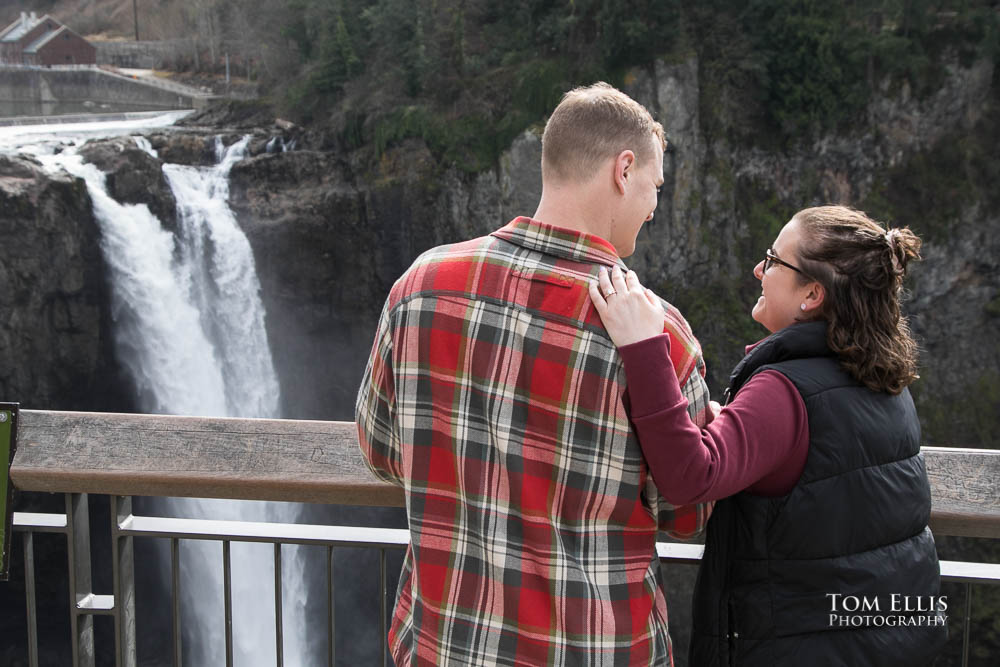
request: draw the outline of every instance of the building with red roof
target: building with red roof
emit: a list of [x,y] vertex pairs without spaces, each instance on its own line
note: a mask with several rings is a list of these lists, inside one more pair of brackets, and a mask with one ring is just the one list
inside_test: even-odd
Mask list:
[[38,18],[34,12],[30,13],[22,12],[19,19],[0,31],[0,64],[9,65],[38,66],[96,64],[96,48],[85,39],[49,15]]

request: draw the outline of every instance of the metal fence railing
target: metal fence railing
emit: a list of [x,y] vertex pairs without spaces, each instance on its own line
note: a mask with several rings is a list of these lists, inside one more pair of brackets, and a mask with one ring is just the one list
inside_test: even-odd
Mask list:
[[[391,595],[386,555],[406,547],[407,531],[384,528],[217,520],[138,515],[133,512],[132,496],[214,498],[397,508],[405,505],[401,489],[375,479],[361,457],[353,422],[204,418],[151,415],[25,411],[6,413],[18,423],[10,481],[21,491],[63,493],[66,509],[57,513],[14,513],[14,531],[22,534],[29,666],[39,662],[34,538],[41,533],[65,535],[73,666],[95,666],[95,617],[110,616],[114,625],[114,663],[120,667],[135,667],[139,633],[155,630],[136,626],[135,540],[156,540],[169,542],[173,664],[182,664],[180,592],[183,586],[181,542],[206,541],[221,543],[225,584],[224,605],[227,666],[233,662],[231,565],[233,543],[251,542],[273,544],[274,581],[275,664],[284,664],[281,565],[286,544],[327,548],[328,664],[335,664],[333,553],[340,548],[377,550],[379,561],[379,618],[369,622],[378,629],[379,651],[383,664],[388,664],[385,637]],[[938,536],[1000,538],[1000,451],[952,448],[923,447],[932,494],[931,528]],[[1000,583],[1000,564],[941,561],[942,579],[965,587],[961,665],[970,663],[973,590]],[[112,594],[94,594],[93,577],[91,534],[110,535]],[[697,544],[658,544],[660,561],[678,565],[699,563],[702,547]],[[109,533],[91,529],[88,495],[109,497],[110,519]]]
[[[131,498],[111,496],[113,595],[97,595],[92,592],[90,536],[86,494],[66,494],[66,513],[14,513],[14,530],[22,534],[29,667],[38,666],[38,642],[33,538],[36,533],[59,533],[66,536],[68,557],[73,665],[87,667],[94,664],[93,616],[111,615],[115,626],[115,665],[124,666],[136,665],[137,628],[135,618],[135,590],[132,544],[134,538],[168,540],[170,556],[171,622],[173,665],[182,666],[180,591],[181,587],[180,540],[207,540],[221,543],[223,556],[226,665],[232,667],[234,654],[232,626],[231,545],[234,541],[273,544],[274,573],[275,665],[284,665],[281,567],[282,547],[288,545],[318,546],[326,548],[327,665],[335,666],[334,550],[340,548],[365,548],[379,551],[379,650],[383,665],[391,664],[384,643],[391,600],[386,559],[386,551],[406,549],[409,534],[403,529],[137,516],[131,513]],[[971,643],[971,624],[974,585],[1000,585],[1000,564],[941,561],[942,581],[961,583],[965,587],[964,616],[962,623],[962,666],[968,665]],[[699,563],[704,546],[696,544],[658,543],[658,555],[665,564],[692,565]]]
[[138,516],[131,513],[131,498],[110,496],[113,596],[93,593],[88,501],[87,494],[66,494],[66,513],[14,513],[14,531],[22,534],[28,661],[30,667],[39,666],[37,603],[34,539],[35,533],[56,533],[66,536],[73,666],[87,667],[95,663],[93,616],[110,615],[115,627],[115,665],[135,665],[138,640],[135,613],[135,589],[132,538],[160,539],[169,542],[172,656],[174,665],[182,665],[180,540],[204,540],[221,542],[224,595],[226,666],[232,667],[234,655],[233,634],[232,558],[230,546],[234,541],[272,544],[274,568],[275,665],[284,665],[284,632],[282,612],[282,547],[290,545],[317,546],[326,548],[326,577],[328,665],[335,666],[334,550],[340,548],[365,548],[379,551],[379,649],[385,665],[390,664],[384,642],[387,632],[388,611],[391,604],[386,556],[388,550],[403,551],[408,543],[407,530],[356,526],[339,526]]

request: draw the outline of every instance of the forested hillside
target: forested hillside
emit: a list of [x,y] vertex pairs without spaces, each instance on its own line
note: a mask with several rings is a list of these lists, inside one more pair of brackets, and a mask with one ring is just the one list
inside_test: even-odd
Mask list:
[[702,124],[707,134],[773,147],[846,126],[859,119],[872,95],[888,86],[907,86],[917,97],[935,89],[944,75],[943,52],[952,51],[965,61],[996,54],[1000,43],[996,2],[903,0],[839,3],[805,0],[684,2],[676,0],[625,3],[603,0],[490,2],[466,0],[436,2],[291,0],[276,51],[293,46],[299,57],[295,74],[280,99],[309,119],[334,121],[350,142],[374,142],[377,149],[407,136],[420,135],[439,154],[467,169],[483,169],[527,125],[541,121],[570,85],[602,79],[623,85],[628,68],[648,65],[658,58],[681,60],[698,55],[702,93]]
[[606,0],[228,0],[10,0],[0,11],[0,20],[11,21],[22,11],[53,14],[81,33],[101,39],[196,39],[203,56],[196,64],[203,69],[218,67],[225,52],[263,83],[269,101],[284,114],[309,122],[330,123],[348,144],[373,143],[377,150],[411,135],[423,138],[437,155],[468,170],[485,169],[523,128],[541,121],[569,85],[601,79],[621,84],[628,68],[651,64],[655,58],[700,58],[705,132],[748,142],[779,145],[857,122],[874,92],[905,85],[917,97],[933,91],[945,75],[943,54],[950,51],[966,62],[1000,51],[1000,9],[994,0],[875,0],[841,3],[812,0],[643,0],[627,3]]

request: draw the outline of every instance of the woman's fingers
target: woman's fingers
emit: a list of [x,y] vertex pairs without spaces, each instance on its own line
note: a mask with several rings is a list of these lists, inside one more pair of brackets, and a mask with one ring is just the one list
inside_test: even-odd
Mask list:
[[642,288],[637,275],[634,270],[628,270],[625,275],[625,279],[626,285],[629,290],[641,290]]
[[605,267],[601,267],[598,272],[598,279],[596,283],[591,283],[590,287],[596,290],[596,295],[606,305],[610,306],[611,298],[618,295],[624,296],[630,292],[640,295],[645,295],[651,304],[658,305],[660,300],[649,290],[643,287],[639,281],[637,274],[633,270],[624,271],[618,266],[614,266],[610,270]]
[[611,278],[607,270],[602,266],[598,273],[598,278],[601,296],[606,297],[614,291]]
[[663,330],[663,309],[658,300],[651,300],[633,272],[628,275],[616,266],[609,271],[603,267],[598,272],[598,281],[590,283],[588,287],[590,296],[612,341],[620,347],[660,334]]
[[588,286],[591,299],[600,316],[603,318],[606,314],[607,304],[605,299],[597,282],[591,281]]
[[620,267],[616,265],[611,269],[611,279],[612,285],[615,291],[624,294],[628,288],[626,284],[625,277]]

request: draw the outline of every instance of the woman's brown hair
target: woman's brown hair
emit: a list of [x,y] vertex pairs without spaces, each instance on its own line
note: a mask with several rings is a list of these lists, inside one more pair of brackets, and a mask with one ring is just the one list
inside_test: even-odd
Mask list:
[[794,216],[802,230],[798,252],[799,266],[808,276],[822,284],[826,292],[821,316],[828,321],[827,343],[839,357],[844,368],[861,383],[873,390],[897,395],[917,378],[917,347],[901,309],[902,284],[908,261],[920,258],[921,240],[908,228],[885,229],[862,212],[843,206],[822,206],[802,210]]

